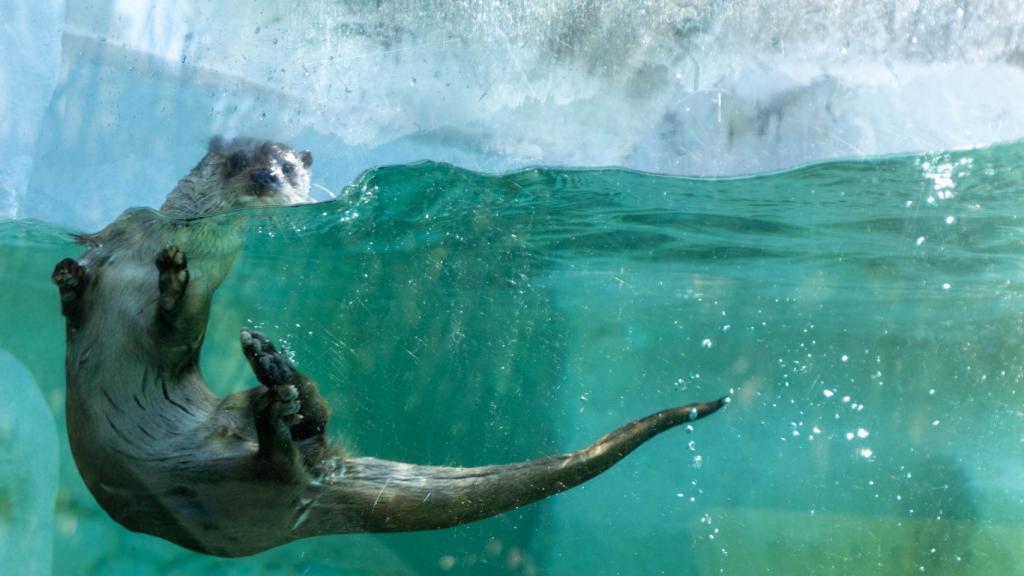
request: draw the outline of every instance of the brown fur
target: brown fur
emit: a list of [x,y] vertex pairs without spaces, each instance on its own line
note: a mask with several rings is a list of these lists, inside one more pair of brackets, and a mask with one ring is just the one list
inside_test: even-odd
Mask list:
[[657,433],[715,412],[727,399],[669,409],[628,424],[580,451],[516,464],[470,468],[432,467],[348,456],[325,439],[328,411],[312,380],[300,373],[260,334],[242,330],[242,349],[262,385],[222,399],[209,390],[197,365],[214,292],[230,268],[242,240],[235,220],[198,217],[245,206],[291,204],[308,198],[310,157],[278,144],[250,140],[214,141],[207,156],[173,189],[159,213],[142,209],[129,210],[98,234],[82,237],[92,247],[79,260],[64,259],[54,271],[67,321],[67,425],[75,461],[89,489],[111,517],[130,529],[156,535],[194,550],[221,556],[249,555],[299,538],[336,533],[423,530],[447,527],[497,514],[567,489],[597,475]]
[[[177,185],[168,196],[160,211],[170,216],[181,218],[190,218],[222,212],[236,208],[259,205],[285,205],[309,202],[311,154],[307,152],[297,153],[286,146],[277,143],[248,139],[223,140],[215,137],[210,144],[208,153]],[[258,171],[265,171],[281,185],[273,194],[261,193],[262,187],[252,176]]]

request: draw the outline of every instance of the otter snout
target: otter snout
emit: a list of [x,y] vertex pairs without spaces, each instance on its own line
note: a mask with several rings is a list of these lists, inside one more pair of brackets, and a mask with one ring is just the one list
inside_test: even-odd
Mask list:
[[[268,169],[261,169],[250,172],[250,179],[261,187],[259,191],[261,193],[265,187],[276,191],[280,188],[281,184],[280,178]],[[259,192],[257,195],[261,195]]]

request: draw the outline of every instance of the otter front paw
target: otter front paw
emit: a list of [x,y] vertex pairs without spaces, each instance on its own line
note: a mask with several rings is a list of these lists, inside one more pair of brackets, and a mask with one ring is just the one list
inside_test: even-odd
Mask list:
[[189,273],[187,269],[187,260],[184,253],[175,246],[168,246],[161,251],[155,262],[159,272],[159,307],[164,312],[171,312],[177,307],[184,293],[189,281]]
[[80,304],[81,296],[86,284],[87,270],[75,260],[71,258],[65,258],[56,265],[52,275],[52,280],[58,287],[61,299],[61,313],[70,320],[77,317],[80,313]]

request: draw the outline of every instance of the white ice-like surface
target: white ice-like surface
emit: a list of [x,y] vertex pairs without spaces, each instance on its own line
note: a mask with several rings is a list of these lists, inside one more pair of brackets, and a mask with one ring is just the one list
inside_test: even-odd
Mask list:
[[60,59],[60,33],[64,23],[63,2],[48,0],[25,2],[17,0],[0,0],[0,63],[0,159],[0,219],[18,217],[18,206],[23,204],[25,191],[32,170],[34,149],[43,115],[57,81]]
[[[1024,81],[1024,10],[1019,0],[819,1],[801,0],[678,3],[669,1],[547,2],[462,1],[341,5],[329,1],[253,7],[247,3],[155,3],[110,0],[67,7],[59,81],[30,160],[33,167],[24,198],[15,195],[17,214],[88,229],[103,225],[129,205],[155,205],[202,153],[202,145],[212,134],[267,136],[313,149],[317,184],[336,191],[364,169],[376,165],[434,158],[489,172],[531,165],[615,166],[687,175],[723,176],[769,171],[827,159],[968,147],[1024,138],[1024,109],[1018,103]],[[15,100],[6,100],[6,111],[18,109]]]

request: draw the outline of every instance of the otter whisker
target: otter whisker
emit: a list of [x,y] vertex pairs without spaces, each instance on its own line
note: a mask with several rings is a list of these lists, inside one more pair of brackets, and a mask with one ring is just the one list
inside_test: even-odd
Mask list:
[[317,189],[322,191],[328,195],[329,199],[334,199],[338,197],[334,192],[327,188],[317,183],[312,183],[311,186]]

